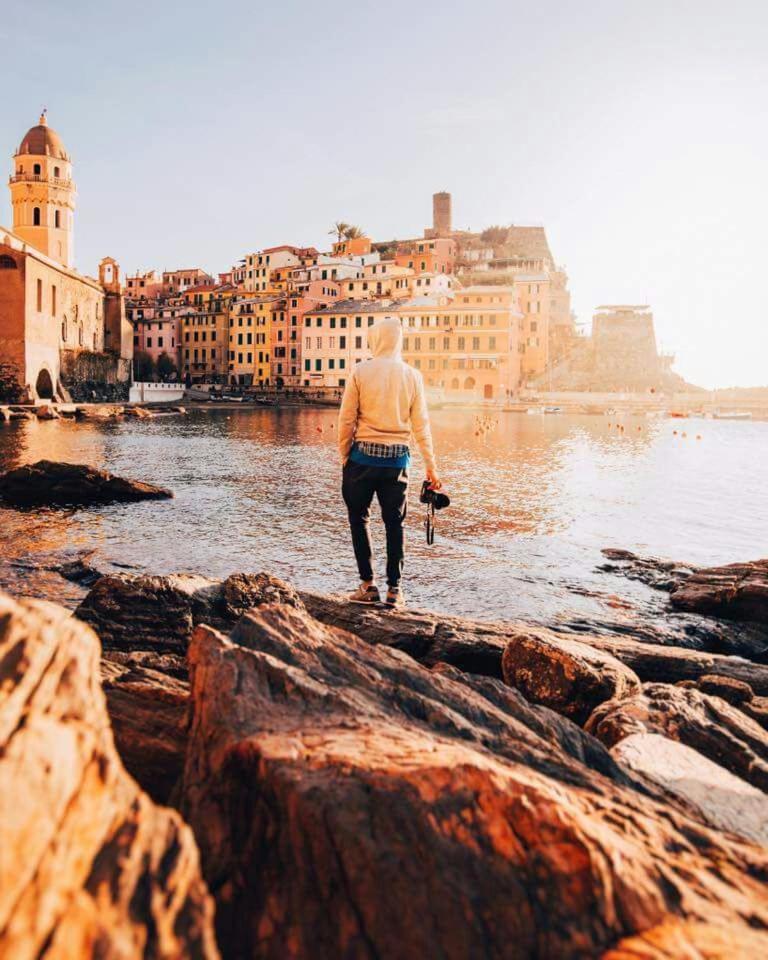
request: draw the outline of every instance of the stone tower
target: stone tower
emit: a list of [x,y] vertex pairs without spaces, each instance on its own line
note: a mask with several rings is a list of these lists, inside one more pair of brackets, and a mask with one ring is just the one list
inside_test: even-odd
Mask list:
[[72,180],[71,161],[57,133],[48,126],[45,111],[40,118],[39,124],[28,131],[14,156],[14,171],[10,179],[10,187],[13,212],[13,231],[18,237],[49,257],[68,267],[73,266],[73,233],[76,190]]
[[433,232],[435,237],[449,237],[452,230],[451,194],[447,192],[438,192],[433,195]]

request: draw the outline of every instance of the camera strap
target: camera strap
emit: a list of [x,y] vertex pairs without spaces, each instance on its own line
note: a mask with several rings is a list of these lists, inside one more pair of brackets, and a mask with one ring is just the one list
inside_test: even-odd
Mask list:
[[434,543],[435,533],[435,510],[434,503],[427,504],[427,511],[425,521],[426,540],[428,545],[432,545]]

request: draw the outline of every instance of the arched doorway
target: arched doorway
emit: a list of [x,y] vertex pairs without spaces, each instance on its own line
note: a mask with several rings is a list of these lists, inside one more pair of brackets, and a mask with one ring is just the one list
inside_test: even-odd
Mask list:
[[43,368],[38,375],[35,388],[38,399],[53,399],[54,393],[53,385],[50,374],[47,369]]
[[475,380],[471,377],[467,377],[464,384],[464,389],[469,390],[474,389],[475,385]]
[[493,399],[493,384],[486,384],[484,387],[484,399]]

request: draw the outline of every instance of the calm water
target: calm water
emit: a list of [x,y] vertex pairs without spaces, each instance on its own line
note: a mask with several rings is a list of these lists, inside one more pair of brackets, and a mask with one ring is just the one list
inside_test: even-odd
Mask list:
[[[407,591],[412,604],[468,615],[550,620],[572,616],[611,616],[616,594],[637,601],[647,588],[596,570],[602,547],[612,546],[705,565],[764,556],[768,551],[768,505],[765,492],[768,461],[768,423],[626,419],[623,436],[608,424],[616,418],[496,414],[496,430],[478,437],[473,412],[435,411],[433,424],[441,472],[455,505],[439,517],[436,544],[430,548],[424,542],[416,469],[410,499]],[[113,506],[72,512],[21,513],[0,508],[0,586],[73,603],[80,590],[54,574],[29,569],[93,548],[97,565],[161,572],[187,570],[218,577],[233,571],[267,570],[305,587],[336,591],[357,583],[339,489],[340,475],[335,456],[335,410],[193,410],[186,416],[107,424],[35,421],[0,425],[0,469],[43,458],[88,463],[173,488],[174,501]],[[377,519],[373,531],[383,545],[383,530]]]

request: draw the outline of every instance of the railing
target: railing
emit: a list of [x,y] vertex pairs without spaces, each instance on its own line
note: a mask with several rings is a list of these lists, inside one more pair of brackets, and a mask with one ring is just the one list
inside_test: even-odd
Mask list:
[[72,188],[74,185],[71,179],[67,179],[52,177],[47,177],[42,175],[26,173],[14,174],[9,177],[9,183],[22,182],[31,182],[48,183],[60,187]]

